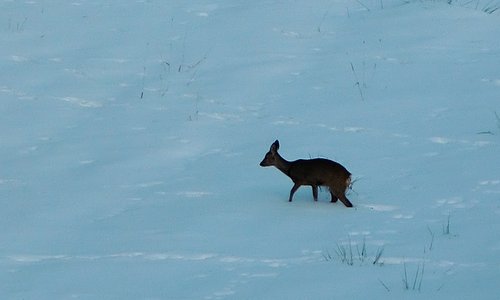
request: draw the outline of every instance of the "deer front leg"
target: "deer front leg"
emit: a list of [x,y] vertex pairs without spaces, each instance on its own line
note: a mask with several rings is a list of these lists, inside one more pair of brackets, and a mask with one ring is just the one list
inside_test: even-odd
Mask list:
[[314,201],[318,201],[318,186],[314,185],[312,185],[312,190]]
[[294,194],[300,186],[300,184],[295,183],[290,192],[289,201],[290,202],[292,202],[292,199]]

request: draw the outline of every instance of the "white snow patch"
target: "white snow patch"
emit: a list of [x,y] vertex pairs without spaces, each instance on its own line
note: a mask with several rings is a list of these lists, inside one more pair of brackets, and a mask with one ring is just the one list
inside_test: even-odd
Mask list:
[[16,55],[12,55],[11,58],[12,61],[17,62],[25,62],[29,60],[27,57]]
[[375,211],[384,212],[389,212],[397,210],[400,207],[390,205],[374,204],[369,204],[367,205],[360,205],[362,206],[370,209]]
[[188,198],[199,198],[211,195],[213,194],[211,192],[199,191],[181,191],[183,192],[178,192],[177,195],[180,196]]
[[500,185],[500,180],[496,180],[496,179],[494,180],[484,180],[479,182],[479,185]]
[[102,107],[102,104],[100,102],[89,100],[83,99],[76,97],[61,97],[57,99],[77,105],[81,107],[88,108],[98,108]]
[[448,144],[452,142],[452,139],[447,138],[443,137],[432,137],[431,136],[430,141],[437,144]]

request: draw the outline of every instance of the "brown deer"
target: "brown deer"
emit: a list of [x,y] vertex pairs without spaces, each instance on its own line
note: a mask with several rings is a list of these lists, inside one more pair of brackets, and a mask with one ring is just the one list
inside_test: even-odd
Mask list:
[[278,152],[279,146],[279,142],[277,139],[271,146],[269,151],[260,164],[261,167],[274,166],[290,178],[295,183],[290,192],[289,201],[291,203],[294,194],[301,185],[308,185],[312,187],[314,201],[317,201],[318,193],[318,186],[327,186],[330,191],[332,203],[340,199],[346,207],[353,207],[352,203],[348,200],[345,194],[351,183],[351,173],[344,167],[340,164],[331,160],[321,158],[309,159],[301,159],[293,161],[288,161],[281,157]]

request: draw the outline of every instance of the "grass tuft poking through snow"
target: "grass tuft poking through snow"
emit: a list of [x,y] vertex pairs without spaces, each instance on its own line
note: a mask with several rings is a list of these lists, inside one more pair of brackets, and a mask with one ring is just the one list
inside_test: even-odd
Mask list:
[[403,286],[404,290],[409,291],[416,291],[420,292],[422,288],[422,284],[424,275],[425,267],[425,262],[420,262],[422,263],[418,263],[414,272],[409,274],[407,268],[407,264],[403,262],[403,271],[404,269],[403,276],[402,280],[403,282]]
[[334,251],[334,256],[329,250],[325,250],[322,254],[323,258],[327,261],[338,261],[349,266],[359,265],[363,265],[367,263],[374,265],[383,265],[383,261],[381,261],[382,255],[385,247],[379,247],[373,255],[369,255],[368,251],[365,236],[362,241],[363,242],[358,243],[352,241],[349,235],[347,242],[338,243]]

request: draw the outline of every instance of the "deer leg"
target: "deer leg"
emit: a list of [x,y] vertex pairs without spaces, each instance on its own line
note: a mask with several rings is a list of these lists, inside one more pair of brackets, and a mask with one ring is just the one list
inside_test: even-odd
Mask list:
[[318,186],[314,185],[312,185],[312,189],[314,201],[318,201]]
[[292,199],[294,194],[300,186],[300,184],[295,183],[290,192],[289,201],[290,202],[292,202]]
[[345,195],[346,194],[343,194],[339,197],[341,201],[346,207],[353,207],[352,203],[349,201]]
[[330,191],[331,197],[331,203],[333,203],[337,202],[338,198],[332,191]]

